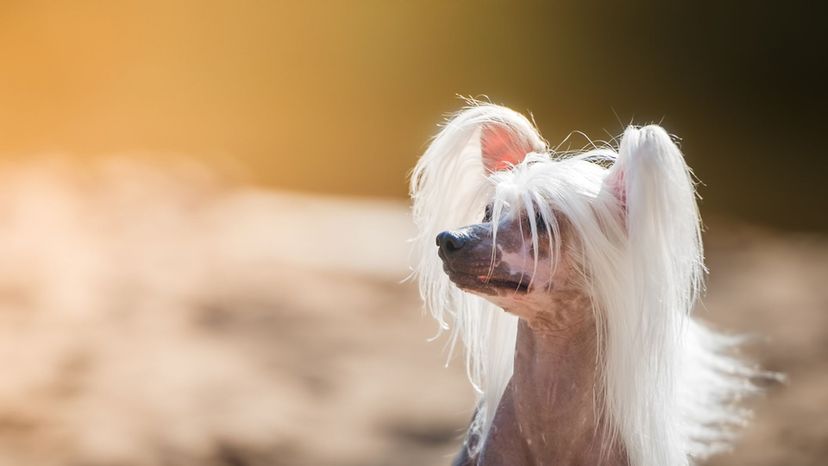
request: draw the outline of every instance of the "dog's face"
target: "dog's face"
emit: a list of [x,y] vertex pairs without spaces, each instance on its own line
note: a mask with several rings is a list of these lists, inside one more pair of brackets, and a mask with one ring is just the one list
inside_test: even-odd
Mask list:
[[[443,262],[443,267],[452,282],[463,290],[480,296],[516,315],[531,321],[537,318],[539,313],[548,311],[554,302],[577,288],[576,277],[566,247],[555,248],[555,244],[565,243],[565,238],[556,238],[555,235],[566,236],[566,221],[557,220],[558,228],[552,229],[539,215],[532,219],[525,209],[511,213],[505,208],[499,217],[497,225],[493,222],[492,208],[489,204],[482,222],[451,231],[444,231],[437,236],[438,253]],[[532,223],[535,223],[535,242],[532,237]]]
[[[513,192],[509,202],[502,201],[488,205],[481,221],[452,231],[445,231],[437,235],[438,254],[443,263],[443,268],[451,281],[462,290],[475,294],[530,322],[561,322],[572,316],[553,315],[555,310],[570,306],[560,306],[562,300],[583,299],[581,276],[577,271],[572,251],[576,249],[569,222],[550,205],[524,204],[525,197],[511,188],[518,185],[530,186],[534,183],[543,183],[544,157],[536,156],[528,161],[524,160],[532,150],[528,144],[508,128],[491,126],[483,128],[481,139],[481,154],[483,164],[495,183],[504,182],[504,192]],[[519,172],[522,179],[517,183],[512,175]]]

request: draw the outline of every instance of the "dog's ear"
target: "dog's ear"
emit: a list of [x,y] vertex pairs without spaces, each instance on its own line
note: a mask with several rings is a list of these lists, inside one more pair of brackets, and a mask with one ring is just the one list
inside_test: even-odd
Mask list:
[[[630,203],[636,203],[635,207],[663,203],[672,199],[673,194],[680,192],[685,196],[682,200],[695,206],[694,189],[689,170],[679,149],[665,130],[656,124],[640,128],[628,127],[622,136],[617,158],[605,179],[603,189],[616,197],[625,210],[631,208]],[[664,199],[667,194],[671,195],[670,199]]]
[[623,213],[634,264],[644,264],[648,270],[642,271],[640,276],[677,278],[679,283],[686,284],[693,289],[685,294],[694,296],[700,290],[703,265],[701,242],[700,220],[693,176],[679,148],[664,129],[655,124],[641,128],[629,127],[624,133],[620,143],[617,159],[607,175],[602,188],[617,200]]
[[483,126],[480,138],[482,163],[488,172],[500,171],[509,169],[523,161],[527,154],[533,151],[533,145],[525,135],[521,135],[513,128],[504,124],[492,122]]

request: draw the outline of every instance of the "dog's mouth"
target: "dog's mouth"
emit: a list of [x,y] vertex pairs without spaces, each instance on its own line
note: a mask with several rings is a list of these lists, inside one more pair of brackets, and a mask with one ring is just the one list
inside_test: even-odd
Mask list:
[[510,291],[516,293],[527,293],[529,290],[529,277],[510,277],[504,278],[493,275],[489,275],[488,270],[481,273],[470,273],[453,269],[444,265],[444,269],[453,283],[463,290],[481,292],[493,294],[499,291]]

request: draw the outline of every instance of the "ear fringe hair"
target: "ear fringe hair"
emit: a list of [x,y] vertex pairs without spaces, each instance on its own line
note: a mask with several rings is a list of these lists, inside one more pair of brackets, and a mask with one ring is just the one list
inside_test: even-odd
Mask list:
[[[448,120],[414,168],[410,184],[414,220],[418,230],[413,249],[415,261],[414,272],[419,280],[420,293],[428,309],[439,324],[441,332],[447,330],[451,335],[449,345],[452,351],[459,341],[464,345],[468,376],[478,396],[478,409],[469,432],[484,440],[503,390],[511,377],[517,328],[517,318],[485,300],[461,291],[453,285],[443,271],[434,238],[440,232],[480,221],[487,201],[495,189],[481,160],[481,133],[484,127],[493,125],[509,131],[534,152],[546,153],[546,145],[531,122],[521,114],[500,106],[471,102],[471,105]],[[483,447],[480,440],[474,449]]]
[[[607,410],[633,464],[641,466],[688,465],[691,457],[706,457],[728,441],[727,426],[744,423],[744,413],[733,407],[733,401],[753,389],[745,376],[752,373],[739,362],[726,355],[736,341],[716,334],[691,319],[690,314],[704,286],[704,268],[699,216],[692,174],[679,149],[661,127],[649,126],[642,128],[628,128],[622,138],[616,163],[611,167],[604,185],[617,198],[627,234],[617,266],[592,276],[603,312],[602,330],[606,340],[603,370]],[[587,258],[589,267],[600,261]]]

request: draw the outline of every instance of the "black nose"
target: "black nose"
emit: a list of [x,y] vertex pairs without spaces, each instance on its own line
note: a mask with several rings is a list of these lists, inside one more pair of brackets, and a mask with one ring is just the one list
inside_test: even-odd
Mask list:
[[456,234],[450,231],[445,231],[438,234],[436,238],[436,243],[438,247],[446,253],[451,253],[456,251],[462,249],[466,241],[465,237]]

